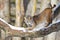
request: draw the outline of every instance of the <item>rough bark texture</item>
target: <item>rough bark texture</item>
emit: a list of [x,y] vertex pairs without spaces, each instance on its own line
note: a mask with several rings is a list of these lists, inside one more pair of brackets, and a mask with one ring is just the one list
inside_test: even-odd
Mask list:
[[[9,25],[3,22],[2,22],[2,20],[0,20],[0,25],[2,25],[0,27],[3,30],[2,33],[4,33],[4,34],[2,35],[3,38],[5,36],[6,38],[5,39],[7,39],[7,40],[21,40],[20,37],[23,37],[24,38],[24,37],[28,37],[26,38],[27,40],[59,40],[59,36],[60,36],[59,34],[60,32],[56,33],[56,31],[59,31],[60,30],[60,22],[52,25],[50,27],[47,28],[43,28],[40,30],[35,32],[29,32],[29,30],[27,30],[26,32],[23,32],[22,30],[14,30],[14,29],[11,29]],[[16,4],[17,6],[16,6],[16,25],[14,27],[16,26],[17,28],[18,26],[21,27],[23,22],[23,17],[24,17],[24,8],[23,8],[23,3],[21,4],[21,1],[20,0],[15,0],[18,1],[17,4]],[[2,15],[1,15],[1,18],[3,18],[5,21],[9,22],[9,14],[8,13],[9,13],[9,7],[8,7],[9,3],[8,3],[8,0],[6,0],[7,2],[4,2],[5,0],[3,1],[4,3],[2,3],[2,8],[0,3],[0,9],[1,11],[0,12]],[[34,2],[33,2],[33,0],[32,0],[31,5],[32,5],[32,9],[30,5],[30,8],[28,8],[28,10],[27,10],[28,12],[26,13],[26,15],[30,15],[33,16],[35,12],[36,9],[35,8],[36,6],[34,2],[37,2],[34,0]],[[41,9],[40,10],[40,12],[43,11],[46,7],[50,7],[48,5],[50,3],[50,0],[46,0],[44,1],[44,0],[42,0],[42,3],[41,3]],[[57,4],[57,0],[52,0],[51,4],[52,4],[52,7],[54,4]],[[58,20],[58,19],[60,20],[59,18],[60,18],[60,16],[57,18],[56,19]],[[7,13],[7,14],[3,14],[3,13]],[[3,40],[4,38],[3,39],[0,39],[0,40]],[[4,7],[4,5],[6,6]],[[7,34],[5,35],[5,33]],[[6,3],[6,4],[3,4]],[[35,37],[35,38],[32,38]],[[30,9],[31,8],[31,10]],[[32,13],[30,14],[30,13]],[[5,17],[7,17],[5,18]],[[3,31],[5,31],[3,32]],[[15,37],[13,38],[13,37]],[[0,2],[1,3],[1,2]],[[34,5],[34,6],[33,6]],[[6,7],[7,7],[7,8]],[[7,10],[6,10],[7,9]],[[30,11],[29,10],[30,10]],[[34,11],[33,10],[34,10]],[[8,11],[8,12],[7,11]],[[13,26],[12,26],[13,27]],[[53,33],[52,33],[53,32]],[[51,33],[51,34],[50,34]],[[49,35],[48,35],[49,34]],[[56,36],[57,35],[57,36]],[[11,38],[12,38],[12,39]],[[29,38],[29,39],[28,39]]]
[[[30,1],[27,8],[25,16],[26,15],[27,16],[28,15],[33,16],[35,12],[36,8],[36,0],[30,0]],[[33,12],[33,10],[34,10],[34,11]]]
[[[24,32],[21,30],[15,30],[11,29],[9,25],[5,23],[1,20],[0,19],[0,23],[1,27],[0,28],[4,30],[5,30],[7,36],[5,36],[7,37],[5,38],[14,36],[21,37],[42,37],[47,35],[52,32],[60,30],[60,22],[53,24],[46,28],[46,27],[39,30],[40,31],[33,32],[29,32],[28,30],[25,32]],[[57,25],[58,25],[58,26],[57,27]],[[12,25],[12,27],[13,27],[13,26]]]
[[[23,22],[24,12],[23,4],[23,0],[16,0],[16,19],[15,26],[19,27],[22,26],[23,26]],[[18,39],[20,39],[19,37]],[[15,39],[14,38],[14,40],[15,40]]]
[[[4,19],[5,21],[9,23],[10,21],[9,9],[9,0],[0,0],[0,18]],[[4,39],[5,37],[5,32],[1,30],[1,38]]]
[[[20,21],[21,19],[21,0],[16,0],[16,15],[15,26],[19,27],[20,26],[22,25]],[[13,37],[12,40],[17,40],[15,39],[21,40],[21,38],[17,37]]]

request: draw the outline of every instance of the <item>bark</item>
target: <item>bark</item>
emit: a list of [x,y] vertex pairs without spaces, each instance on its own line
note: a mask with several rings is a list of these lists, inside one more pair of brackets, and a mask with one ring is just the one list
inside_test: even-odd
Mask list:
[[[20,29],[22,29],[22,30],[16,30],[17,26],[14,30],[13,27],[16,27],[14,26],[13,26],[4,21],[3,22],[0,18],[0,26],[1,24],[0,28],[4,30],[6,33],[6,35],[9,35],[5,37],[7,38],[8,37],[16,36],[17,37],[42,37],[47,35],[51,33],[52,32],[60,30],[60,21],[50,25],[47,27],[45,27],[35,32],[34,31],[30,32],[28,31],[30,30],[24,31],[23,30],[21,27]],[[25,27],[24,29],[26,30]],[[57,25],[58,25],[58,26],[57,27]],[[11,28],[11,27],[12,27],[13,28]]]
[[[24,9],[22,3],[23,5],[23,0],[16,0],[16,19],[15,26],[19,27],[22,26],[23,26],[23,21],[24,13]],[[17,39],[21,40],[20,39],[22,38],[16,38]],[[15,40],[15,38],[14,39]]]
[[[9,9],[9,0],[0,0],[0,18],[4,19],[5,21],[9,23],[10,21]],[[5,37],[5,32],[1,30],[1,38],[4,39]]]
[[36,0],[30,0],[30,1],[27,7],[26,16],[28,15],[33,16],[34,16],[36,9]]
[[16,20],[15,25],[19,27],[20,26],[21,26],[20,20],[21,18],[21,0],[16,0]]
[[[56,31],[59,31],[60,30],[60,27],[59,26],[60,26],[60,22],[53,24],[49,27],[48,28],[43,28],[38,31],[35,32],[29,32],[29,30],[26,31],[27,32],[23,31],[23,29],[22,30],[11,29],[10,27],[15,27],[15,26],[11,26],[11,25],[9,26],[8,23],[4,23],[2,20],[0,20],[1,29],[5,30],[7,36],[6,36],[6,38],[13,37],[13,36],[16,36],[17,37],[18,36],[18,37],[44,37],[44,36],[48,35],[47,37],[46,40],[50,39],[50,40],[55,40]],[[17,16],[16,18],[19,18],[15,20],[19,20],[18,22],[16,22],[16,26],[17,26],[16,28],[19,26],[20,27],[21,27],[23,22],[20,21],[23,21],[23,17],[24,17],[24,10],[23,7],[20,7],[20,6],[17,7],[17,10],[20,12],[16,12],[21,15],[20,13],[22,13],[22,15],[23,17],[20,16]],[[43,2],[41,5],[43,6],[41,10],[44,10],[45,7],[47,6],[48,7],[48,5],[47,5],[48,3],[45,5],[43,3],[46,3],[46,2]],[[35,12],[35,7],[34,6],[32,10],[34,10],[34,11],[32,11],[32,17],[34,15],[34,12]],[[36,38],[32,38],[32,40],[35,40]],[[51,32],[54,32],[54,33],[50,34]],[[14,38],[13,40],[18,40]],[[20,1],[19,1],[19,5],[20,5]],[[53,6],[54,3],[52,5]],[[20,20],[22,18],[22,20]],[[48,35],[49,33],[50,35]],[[40,40],[42,40],[41,38]],[[25,28],[24,29],[26,30]],[[57,26],[57,25],[59,25]],[[19,39],[20,40],[20,38]],[[49,2],[50,2],[50,1]],[[56,2],[55,2],[56,3]],[[44,6],[43,5],[44,5]],[[44,6],[45,6],[45,7]],[[43,7],[44,7],[44,8]],[[21,9],[21,10],[20,9]],[[17,14],[16,14],[17,15]],[[21,18],[20,17],[21,17]],[[5,20],[6,21],[6,20]],[[9,22],[9,21],[8,21]],[[53,35],[53,36],[52,35]],[[52,36],[52,37],[51,36]],[[39,39],[39,38],[38,39]]]
[[31,16],[35,16],[34,15],[36,11],[36,6],[37,2],[36,1],[38,0],[32,0],[34,1],[33,4]]
[[[20,15],[21,15],[20,21],[21,23],[20,24],[22,24],[21,26],[23,26],[24,25],[24,16],[25,16],[24,13],[25,11],[24,11],[24,5],[23,5],[23,2],[24,0],[21,0],[21,14]],[[21,37],[21,40],[25,40],[26,39],[26,37]],[[22,15],[21,14],[22,14]]]
[[[21,0],[16,0],[16,15],[15,26],[19,27],[20,25],[21,27],[21,21],[20,23],[21,15]],[[17,40],[15,39],[21,40],[21,38],[17,37],[13,37],[12,40]]]

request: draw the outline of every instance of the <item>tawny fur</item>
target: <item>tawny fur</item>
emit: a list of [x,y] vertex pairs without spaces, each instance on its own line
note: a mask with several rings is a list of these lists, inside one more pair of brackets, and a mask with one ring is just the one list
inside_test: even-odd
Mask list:
[[[35,26],[43,22],[47,24],[45,24],[46,26],[44,27],[47,27],[52,21],[52,8],[56,7],[55,6],[54,4],[54,7],[44,9],[41,13],[32,17],[28,18],[28,20],[34,19],[33,20],[32,25],[33,26],[26,28],[30,30],[34,28],[35,27],[37,27]],[[26,17],[26,19],[27,19],[27,18]]]

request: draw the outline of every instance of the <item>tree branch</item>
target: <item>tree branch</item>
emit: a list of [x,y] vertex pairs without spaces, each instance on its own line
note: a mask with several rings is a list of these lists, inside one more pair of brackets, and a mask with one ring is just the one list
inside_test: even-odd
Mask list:
[[9,24],[2,19],[0,17],[0,26],[1,24],[0,28],[4,29],[6,31],[6,35],[7,33],[9,37],[13,36],[26,37],[41,37],[47,35],[52,32],[60,30],[60,21],[58,21],[55,23],[51,24],[47,27],[45,27],[37,31],[35,31],[29,30],[32,32],[28,32],[30,31],[25,29],[26,28],[20,27],[16,27]]

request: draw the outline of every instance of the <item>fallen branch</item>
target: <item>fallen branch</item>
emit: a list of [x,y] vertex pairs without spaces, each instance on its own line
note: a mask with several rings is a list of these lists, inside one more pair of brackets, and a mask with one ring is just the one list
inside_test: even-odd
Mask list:
[[[11,37],[11,36],[19,36],[19,37],[42,37],[42,36],[48,35],[49,33],[60,30],[60,20],[55,23],[50,24],[48,27],[45,27],[37,31],[33,31],[31,30],[30,31],[25,29],[25,28],[22,27],[16,27],[11,25],[4,21],[3,19],[0,18],[0,28],[4,29],[6,31],[6,34],[8,34],[9,37]],[[30,32],[31,31],[31,32]]]

